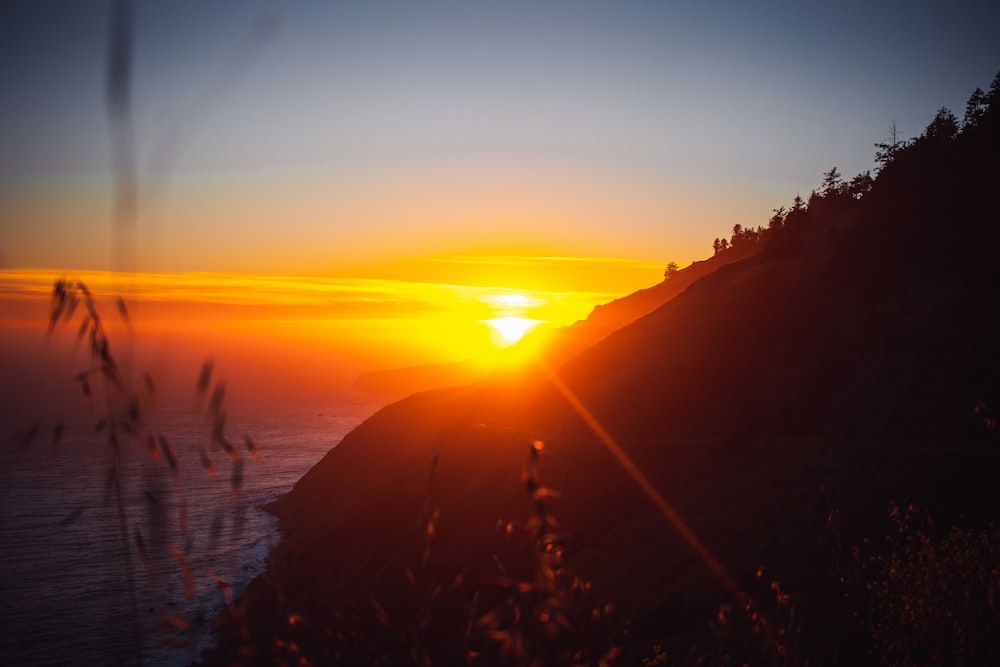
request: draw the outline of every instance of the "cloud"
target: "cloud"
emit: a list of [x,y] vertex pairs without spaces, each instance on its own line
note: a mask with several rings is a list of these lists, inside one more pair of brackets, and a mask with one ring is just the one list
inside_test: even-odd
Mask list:
[[583,316],[604,296],[582,292],[543,290],[500,290],[491,287],[372,278],[336,278],[199,273],[164,274],[160,273],[117,274],[108,272],[84,271],[66,274],[52,269],[0,270],[0,301],[11,306],[3,311],[19,319],[45,319],[53,282],[60,277],[79,280],[86,284],[100,303],[108,303],[119,295],[140,307],[140,312],[146,319],[353,319],[463,318],[480,319],[493,316],[496,309],[505,304],[502,297],[517,293],[524,303],[546,314],[546,318],[561,324]]

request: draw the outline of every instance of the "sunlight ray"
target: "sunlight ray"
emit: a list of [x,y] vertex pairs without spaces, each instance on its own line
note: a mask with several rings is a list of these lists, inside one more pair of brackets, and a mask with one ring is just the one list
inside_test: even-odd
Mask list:
[[536,358],[540,369],[570,406],[598,438],[609,452],[615,457],[629,475],[665,518],[678,532],[722,585],[738,600],[745,603],[744,610],[750,616],[755,615],[768,634],[769,640],[776,646],[787,649],[759,611],[751,596],[745,592],[722,564],[678,512],[658,490],[587,407],[542,358]]

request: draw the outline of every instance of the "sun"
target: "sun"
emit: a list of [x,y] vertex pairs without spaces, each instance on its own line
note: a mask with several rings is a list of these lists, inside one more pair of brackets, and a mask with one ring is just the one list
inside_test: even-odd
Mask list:
[[517,342],[529,331],[542,321],[538,320],[514,316],[508,316],[485,320],[484,323],[490,326],[498,335],[497,344],[501,346],[508,346]]
[[511,291],[502,293],[483,294],[478,299],[492,311],[489,318],[480,320],[490,331],[492,344],[499,348],[508,348],[519,342],[526,334],[546,321],[537,317],[536,311],[545,306],[548,302],[539,295],[531,295]]

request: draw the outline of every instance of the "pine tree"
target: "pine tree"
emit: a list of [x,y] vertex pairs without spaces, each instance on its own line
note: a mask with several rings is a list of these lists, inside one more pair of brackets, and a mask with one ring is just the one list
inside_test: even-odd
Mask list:
[[841,193],[842,187],[842,176],[835,166],[823,174],[823,183],[819,194],[823,197],[833,197]]
[[963,131],[977,126],[987,111],[988,107],[987,95],[982,89],[977,87],[973,92],[967,103],[966,109],[962,124]]
[[959,125],[957,117],[946,107],[941,107],[936,114],[935,117],[927,127],[921,138],[934,142],[941,143],[953,140],[959,134]]
[[874,160],[881,170],[883,169],[897,157],[900,152],[904,150],[912,144],[912,140],[905,140],[901,139],[901,135],[894,120],[890,124],[888,141],[875,143],[876,152]]

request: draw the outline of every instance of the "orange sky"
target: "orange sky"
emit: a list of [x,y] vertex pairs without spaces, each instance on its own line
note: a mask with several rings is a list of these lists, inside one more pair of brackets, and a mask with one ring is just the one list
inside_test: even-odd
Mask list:
[[[7,57],[0,70],[6,105],[0,141],[0,269],[44,267],[77,270],[139,267],[140,271],[323,276],[620,295],[657,282],[667,261],[685,264],[710,255],[713,238],[728,236],[734,225],[765,226],[772,210],[810,192],[833,165],[847,178],[873,167],[873,143],[884,140],[890,121],[907,139],[918,135],[943,103],[960,113],[971,89],[990,85],[1000,48],[991,31],[998,10],[984,3],[945,13],[926,7],[842,3],[833,11],[799,2],[796,7],[727,2],[724,10],[695,3],[431,3],[278,3],[262,14],[256,3],[138,3],[133,17],[126,104],[115,112],[107,95],[109,14],[75,2],[54,13],[43,3],[21,3],[5,15]],[[113,204],[124,182],[133,185],[135,241],[125,262],[112,251],[121,241]]]
[[[113,297],[121,294],[129,306],[135,339],[146,346],[198,348],[198,354],[226,354],[253,358],[255,364],[309,363],[308,358],[322,358],[328,372],[341,374],[347,379],[364,370],[488,358],[504,345],[501,317],[507,325],[562,326],[586,317],[594,306],[658,282],[663,275],[659,265],[595,258],[525,257],[508,254],[488,256],[457,255],[408,260],[354,271],[358,276],[313,277],[207,273],[159,273],[115,274],[104,271],[79,271],[68,275],[84,282],[98,298],[105,320],[116,321]],[[43,337],[53,282],[64,273],[48,269],[12,269],[0,271],[0,327],[33,328]],[[69,340],[76,326],[68,326],[59,335]]]
[[[368,3],[284,3],[261,15],[254,3],[140,3],[127,33],[134,41],[123,108],[108,107],[108,14],[75,2],[54,13],[37,3],[23,3],[6,17],[8,52],[0,81],[9,93],[0,138],[0,328],[45,320],[45,297],[58,273],[74,270],[101,294],[123,294],[134,305],[138,327],[184,336],[215,331],[212,347],[235,348],[225,339],[238,331],[250,355],[265,342],[336,355],[339,366],[353,369],[448,361],[492,353],[497,329],[483,322],[507,316],[562,326],[585,316],[594,305],[660,282],[666,262],[688,263],[710,255],[713,237],[727,237],[734,225],[765,226],[773,210],[809,193],[834,165],[848,178],[873,166],[873,142],[882,141],[890,121],[909,139],[919,134],[942,104],[961,111],[970,90],[992,80],[1000,42],[991,39],[996,10],[976,6],[945,15],[933,9],[855,6],[826,9],[729,3],[726,10],[661,3],[428,3],[417,6]],[[519,293],[531,299],[514,309],[495,297]],[[143,271],[129,280],[98,272],[111,268]],[[115,201],[135,201],[135,209],[116,220]],[[886,22],[904,22],[887,37]]]

